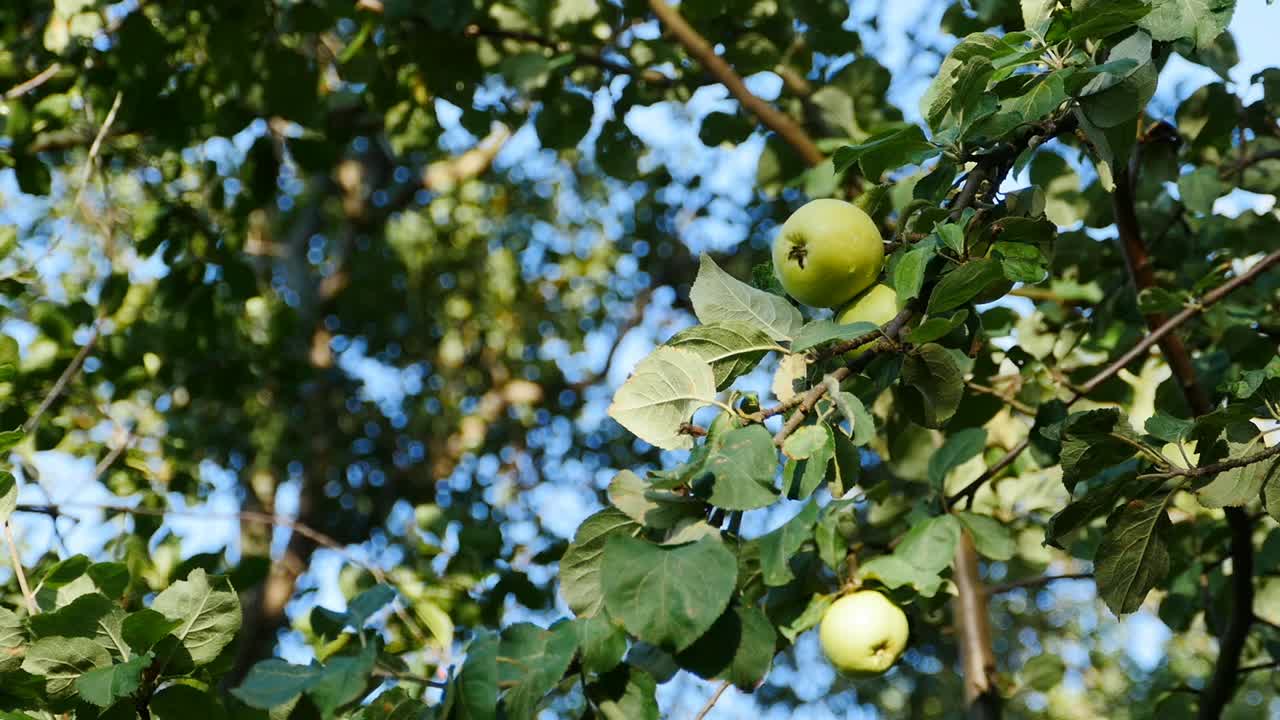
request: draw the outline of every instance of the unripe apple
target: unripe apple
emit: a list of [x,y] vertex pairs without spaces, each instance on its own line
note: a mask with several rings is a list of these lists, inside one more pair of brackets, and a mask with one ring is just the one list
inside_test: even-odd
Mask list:
[[866,213],[850,203],[833,199],[818,199],[810,202],[795,211],[783,225],[773,243],[772,257],[776,275],[785,291],[801,303],[816,307],[839,307],[872,284],[880,274],[884,260],[883,244],[876,225]]
[[[898,314],[897,293],[886,284],[877,284],[855,299],[836,315],[836,322],[841,325],[866,322],[881,326],[890,321]],[[868,343],[853,350],[846,354],[846,358],[852,359],[869,349],[872,343]]]
[[819,634],[823,652],[832,665],[843,674],[855,677],[880,675],[889,669],[898,659],[906,646],[909,632],[905,612],[878,591],[862,590],[845,595],[836,600],[825,612],[820,623]]

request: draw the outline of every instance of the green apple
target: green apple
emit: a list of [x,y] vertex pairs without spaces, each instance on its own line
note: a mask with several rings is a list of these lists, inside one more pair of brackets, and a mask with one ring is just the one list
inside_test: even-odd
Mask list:
[[872,284],[880,274],[884,260],[883,243],[876,225],[866,213],[850,203],[833,199],[818,199],[810,202],[795,211],[783,225],[773,243],[772,257],[776,275],[785,291],[801,303],[816,307],[839,307]]
[[[876,284],[859,296],[837,314],[836,322],[841,325],[867,322],[881,326],[892,320],[899,312],[896,292],[886,284]],[[846,358],[853,359],[871,347],[871,342],[847,353]]]
[[862,590],[845,595],[836,600],[825,612],[820,623],[819,634],[823,652],[834,667],[843,674],[856,677],[880,675],[889,669],[899,658],[906,646],[909,632],[905,612],[878,591]]

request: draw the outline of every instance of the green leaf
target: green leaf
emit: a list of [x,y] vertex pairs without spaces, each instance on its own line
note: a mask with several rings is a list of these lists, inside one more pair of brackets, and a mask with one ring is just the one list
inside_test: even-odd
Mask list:
[[12,430],[0,432],[0,452],[5,452],[11,449],[19,443],[25,435],[21,428]]
[[1095,556],[1095,575],[1099,594],[1112,612],[1118,615],[1134,612],[1140,607],[1148,592],[1167,576],[1170,566],[1167,537],[1171,524],[1164,510],[1168,497],[1164,496],[1130,501],[1111,516]]
[[634,521],[651,528],[668,529],[684,518],[701,515],[702,504],[695,499],[669,492],[655,489],[648,483],[630,471],[624,470],[618,473],[611,482],[607,491],[610,502]]
[[352,599],[348,606],[347,615],[349,624],[357,630],[362,629],[371,617],[396,599],[396,591],[388,585],[375,585]]
[[720,679],[729,681],[741,690],[751,691],[768,675],[775,649],[776,639],[775,630],[763,612],[754,607],[735,606],[728,609],[701,638],[676,656],[677,662],[684,668],[705,679]]
[[754,424],[727,432],[722,442],[707,458],[703,468],[714,477],[708,500],[712,505],[728,510],[748,510],[770,505],[778,499],[779,493],[774,483],[778,459],[772,437],[762,425]]
[[1066,669],[1065,664],[1061,658],[1053,654],[1043,654],[1030,658],[1021,669],[1021,676],[1024,683],[1033,689],[1042,692],[1048,692],[1059,686]]
[[702,254],[698,274],[690,293],[690,300],[699,321],[705,325],[735,322],[760,330],[775,340],[790,340],[803,324],[803,319],[799,311],[786,299],[743,283],[722,270],[708,255]]
[[1029,29],[1034,29],[1050,19],[1057,4],[1057,0],[1021,0],[1020,5],[1024,26]]
[[499,686],[498,660],[500,640],[498,633],[481,629],[467,647],[466,658],[457,679],[453,711],[457,720],[496,720]]
[[639,363],[629,378],[616,392],[607,413],[636,436],[657,447],[670,450],[690,448],[693,443],[690,435],[679,432],[680,425],[690,421],[695,411],[716,401],[716,380],[711,366],[694,352],[670,347],[660,347]]
[[1183,299],[1179,294],[1157,287],[1148,287],[1141,291],[1138,298],[1139,310],[1144,314],[1167,313],[1179,311],[1183,306]]
[[322,671],[312,684],[307,688],[306,693],[325,718],[331,718],[338,709],[363,697],[370,684],[370,676],[374,668],[378,644],[373,641],[365,644],[357,655],[344,655],[331,658],[325,663]]
[[892,273],[892,285],[900,301],[904,303],[918,296],[923,286],[927,264],[937,252],[932,245],[922,245],[911,250],[903,255],[893,268]]
[[1212,215],[1214,202],[1231,189],[1220,180],[1216,169],[1209,167],[1201,167],[1187,174],[1180,176],[1178,180],[1178,187],[1181,198],[1186,207],[1193,212],[1205,215]]
[[707,631],[727,606],[736,584],[737,570],[736,558],[718,539],[710,538],[680,546],[657,546],[643,540],[615,535],[606,542],[602,568],[605,605],[611,616],[619,619],[633,636],[657,646],[682,650]]
[[963,395],[963,376],[959,367],[949,351],[936,344],[930,343],[918,347],[905,358],[902,371],[904,395],[913,399],[916,403],[909,408],[916,422],[930,428],[940,427],[948,421],[958,408]]
[[934,231],[941,240],[945,246],[953,250],[959,257],[964,254],[965,243],[964,230],[959,224],[947,222],[936,225]]
[[1004,275],[1000,263],[992,259],[978,259],[965,263],[943,277],[936,286],[929,300],[928,311],[930,315],[940,314],[959,307],[972,300],[994,283],[1003,279]]
[[815,594],[809,601],[802,613],[785,625],[779,626],[778,630],[789,642],[794,643],[798,636],[818,625],[826,611],[835,600],[835,596],[830,594]]
[[1005,279],[1012,281],[1033,284],[1039,283],[1047,278],[1049,262],[1037,246],[1022,243],[998,242],[993,245],[992,252],[1000,260],[1000,267]]
[[32,632],[35,637],[45,637],[56,636],[93,638],[98,633],[99,623],[116,605],[106,596],[96,593],[90,593],[77,598],[65,606],[51,612],[47,612],[32,616],[29,621]]
[[904,127],[884,131],[873,135],[861,144],[841,147],[834,153],[833,162],[837,173],[842,173],[855,163],[859,164],[863,177],[876,182],[886,170],[909,164],[918,164],[940,152],[925,137],[919,126],[909,125]]
[[851,340],[879,330],[879,326],[869,322],[857,322],[849,324],[838,324],[831,320],[819,320],[804,325],[797,333],[791,345],[791,352],[801,352],[817,346],[832,342]]
[[[353,715],[353,720],[430,720],[436,716],[431,707],[413,697],[400,686],[388,690],[366,705]],[[456,710],[455,704],[455,712],[459,712],[458,716],[459,720],[471,720],[474,716],[467,716]],[[496,691],[495,698],[492,702],[496,704]]]
[[830,427],[825,424],[802,426],[787,438],[783,446],[783,451],[789,458],[784,473],[787,495],[795,499],[803,499],[809,497],[824,481],[835,453],[834,440]]
[[1236,4],[1235,0],[1150,0],[1151,11],[1138,22],[1139,26],[1149,31],[1154,39],[1161,41],[1170,41],[1187,38],[1200,48],[1210,48],[1214,41],[1229,25]]
[[598,710],[599,716],[607,720],[657,720],[660,716],[656,693],[657,683],[653,677],[638,667],[623,665],[597,678],[585,688],[586,695]]
[[852,434],[849,438],[854,445],[861,446],[868,444],[875,438],[875,422],[874,417],[866,408],[862,401],[854,394],[842,391],[831,398],[843,417],[849,421]]
[[1061,540],[1068,534],[1088,525],[1097,519],[1108,515],[1124,495],[1124,484],[1136,481],[1136,475],[1132,472],[1108,479],[1096,487],[1092,487],[1083,495],[1065,506],[1051,517],[1046,527],[1046,544],[1062,549]]
[[578,644],[577,633],[573,622],[561,621],[548,630],[529,623],[517,623],[506,628],[502,633],[497,662],[499,687],[511,686],[502,699],[507,717],[513,720],[533,720],[543,699],[559,682],[573,660]]
[[755,541],[759,547],[761,568],[765,585],[770,586],[782,586],[795,579],[790,567],[790,560],[804,543],[812,536],[813,528],[818,516],[818,507],[815,501],[810,501],[796,516],[780,527],[760,537]]
[[566,550],[560,561],[560,590],[567,604],[577,616],[588,617],[596,615],[603,608],[604,598],[601,582],[601,561],[607,539],[614,534],[631,535],[641,528],[625,514],[614,508],[606,508],[587,518],[578,528],[573,541]]
[[985,446],[988,432],[982,428],[967,428],[948,437],[944,444],[930,457],[928,468],[929,483],[936,489],[942,491],[947,473],[981,453]]
[[710,364],[715,375],[716,388],[725,389],[738,377],[754,369],[767,352],[782,349],[764,331],[745,323],[733,321],[720,323],[693,326],[676,334],[665,345],[691,351]]
[[28,643],[22,620],[13,612],[4,608],[0,607],[0,674],[12,671],[21,665],[25,647]]
[[923,597],[934,597],[943,585],[945,580],[939,575],[939,571],[931,571],[919,568],[895,554],[876,556],[860,566],[857,573],[859,578],[865,580],[874,579],[891,589],[910,586]]
[[143,608],[127,615],[121,622],[120,636],[129,648],[135,652],[146,652],[153,648],[158,642],[183,624],[183,620],[172,620],[151,608]]
[[949,567],[952,562],[956,546],[960,539],[961,525],[953,515],[942,515],[914,524],[904,537],[894,552],[894,556],[927,573],[936,574]]
[[602,673],[610,671],[620,663],[627,648],[626,636],[622,629],[601,613],[589,618],[581,618],[576,621],[576,625],[583,668],[590,673]]
[[1076,484],[1132,457],[1136,451],[1134,444],[1137,440],[1126,419],[1117,409],[1108,408],[1071,414],[1063,423],[1061,432],[1062,444],[1060,459],[1063,470],[1063,480],[1070,491]]
[[[1083,113],[1094,126],[1104,129],[1125,125],[1140,115],[1155,92],[1158,78],[1158,71],[1151,59],[1152,51],[1151,37],[1143,32],[1136,32],[1111,49],[1107,64],[1130,60],[1139,64],[1122,71],[1104,73],[1094,78],[1079,91]],[[1133,137],[1124,137],[1122,143],[1114,136],[1107,140],[1114,158],[1124,157],[1133,141]],[[1081,125],[1096,147],[1099,143],[1086,125]],[[1125,153],[1118,152],[1121,147]],[[1103,183],[1110,187],[1109,181]]]
[[[1227,470],[1218,474],[1208,483],[1197,491],[1197,497],[1203,506],[1213,508],[1244,505],[1258,498],[1262,488],[1280,478],[1280,455],[1263,461]],[[1227,459],[1236,460],[1258,452],[1261,443],[1239,443],[1228,441],[1229,450]]]
[[56,563],[48,569],[40,582],[41,587],[49,589],[59,589],[75,581],[85,574],[92,563],[88,557],[82,554],[78,554]]
[[65,700],[75,694],[75,680],[93,669],[110,665],[112,660],[106,649],[87,638],[48,637],[36,641],[28,647],[21,667],[23,671],[43,678],[46,692],[52,700]]
[[1166,442],[1177,442],[1186,438],[1194,427],[1193,421],[1174,417],[1158,412],[1148,418],[1144,425],[1146,432]]
[[0,471],[0,524],[7,523],[17,506],[18,498],[18,486],[15,478],[10,472]]
[[989,516],[959,511],[956,516],[968,531],[974,542],[976,550],[982,555],[993,560],[1007,561],[1013,558],[1017,548],[1016,542],[1007,526]]
[[171,620],[182,621],[173,632],[197,666],[211,663],[234,638],[241,625],[242,618],[238,596],[225,580],[211,581],[202,568],[192,571],[186,580],[174,583],[156,596],[151,608]]
[[92,670],[80,676],[75,682],[75,687],[81,698],[94,705],[105,708],[110,706],[119,700],[132,696],[142,685],[142,674],[155,658],[148,652],[125,662]]
[[1072,26],[1068,34],[1069,39],[1078,42],[1091,38],[1096,39],[1103,39],[1123,30],[1134,27],[1136,23],[1150,12],[1150,7],[1145,0],[1104,0],[1089,3],[1074,13]]
[[936,341],[948,335],[957,328],[963,325],[969,314],[967,310],[961,310],[947,317],[931,317],[925,320],[906,334],[906,339],[913,344],[922,344]]
[[314,684],[322,674],[323,668],[317,664],[307,665],[292,664],[277,658],[271,658],[257,663],[252,667],[242,683],[231,691],[232,695],[252,708],[267,710],[284,705],[295,699]]

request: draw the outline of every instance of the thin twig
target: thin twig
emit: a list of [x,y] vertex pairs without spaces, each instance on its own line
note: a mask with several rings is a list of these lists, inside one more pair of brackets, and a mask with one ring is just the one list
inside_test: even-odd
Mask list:
[[1262,258],[1245,272],[1207,293],[1197,301],[1185,308],[1162,323],[1133,347],[1079,387],[1077,396],[1087,395],[1145,353],[1154,345],[1158,344],[1175,329],[1236,290],[1250,282],[1259,275],[1280,262],[1280,249]]
[[90,337],[73,358],[30,418],[23,424],[22,429],[25,434],[29,434],[37,427],[40,420],[50,407],[61,395],[69,383],[76,375],[99,338],[101,321],[94,323]]
[[22,96],[35,89],[46,82],[55,75],[61,68],[60,63],[56,62],[35,76],[26,81],[15,86],[6,91],[4,96],[6,100],[12,100]]
[[1063,580],[1076,580],[1093,579],[1093,573],[1071,573],[1056,575],[1037,576],[991,586],[988,589],[988,593],[993,595],[1008,592],[1013,590],[1040,586]]
[[728,681],[722,682],[714,693],[693,720],[702,720],[708,715],[720,698],[730,685]]
[[9,522],[4,522],[4,534],[6,542],[9,546],[11,562],[27,607],[29,614],[34,615],[39,613],[39,609],[25,574],[18,551],[16,542]]
[[998,461],[987,469],[984,473],[946,500],[946,504],[948,508],[954,507],[961,499],[967,499],[966,507],[971,507],[973,498],[982,485],[995,477],[1005,469],[1013,464],[1021,453],[1029,447],[1030,441],[1030,434],[1021,440]]
[[665,0],[649,0],[650,7],[661,23],[705,70],[726,87],[732,96],[764,125],[775,132],[794,149],[807,166],[813,167],[822,163],[826,158],[803,128],[790,117],[755,95],[748,89],[740,75],[719,55],[708,41],[684,19],[680,12]]

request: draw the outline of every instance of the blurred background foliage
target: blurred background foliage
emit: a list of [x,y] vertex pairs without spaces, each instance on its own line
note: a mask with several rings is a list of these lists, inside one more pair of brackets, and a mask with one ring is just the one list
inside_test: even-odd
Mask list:
[[[445,666],[477,627],[564,615],[554,580],[558,555],[618,469],[671,465],[678,457],[641,443],[603,415],[612,392],[641,354],[693,320],[686,301],[702,250],[747,279],[780,220],[809,196],[854,196],[881,178],[842,177],[760,126],[658,24],[648,4],[634,0],[289,0],[203,1],[12,0],[0,7],[0,246],[0,357],[17,371],[0,389],[0,427],[27,429],[3,440],[28,503],[55,502],[66,514],[24,517],[26,560],[43,566],[74,550],[122,560],[157,590],[196,566],[236,573],[247,619],[238,672],[278,649],[295,658],[309,654],[308,608],[341,602],[375,581],[364,565],[384,569],[408,601],[409,615],[389,618],[384,633],[393,647],[415,648],[417,625],[430,641],[408,657],[426,674]],[[823,153],[920,114],[914,103],[957,36],[995,26],[1021,30],[1019,2],[787,2],[686,0],[678,9],[758,93],[792,118]],[[1013,717],[1150,717],[1156,694],[1205,674],[1213,656],[1204,614],[1165,611],[1117,625],[1085,581],[1001,592],[993,604],[997,651]],[[1252,86],[1226,74],[1240,59],[1229,33],[1207,48],[1180,43],[1158,58],[1194,81],[1161,91],[1150,113],[1177,122],[1183,145],[1148,157],[1138,204],[1161,274],[1198,279],[1217,265],[1215,249],[1228,242],[1238,257],[1276,246],[1276,214],[1211,215],[1223,187],[1200,187],[1197,218],[1171,213],[1181,163],[1231,163],[1233,129],[1278,111],[1280,78],[1273,69]],[[1113,221],[1092,169],[1066,144],[1032,163],[1029,180],[1046,189],[1049,217],[1066,228],[1052,256],[1053,284],[1024,289],[1001,318],[1046,355],[1087,320],[1096,352],[1131,346],[1142,324],[1119,253],[1099,232]],[[961,689],[951,631],[942,605],[918,611],[907,661],[885,679],[854,684],[831,675],[808,637],[778,659],[766,686],[718,706],[720,716],[855,716],[873,704],[887,717],[954,717]],[[985,568],[992,582],[1078,568],[1067,554],[1042,547],[1042,522],[1068,499],[1057,477],[1029,462],[979,503],[1021,525],[1017,558]],[[1200,359],[1207,374],[1275,351],[1276,324],[1245,333],[1227,303],[1215,309]],[[1140,424],[1160,402],[1180,403],[1166,369],[1154,364],[1101,390]],[[660,692],[665,714],[690,716],[712,687],[683,673]],[[889,427],[892,463],[871,470],[911,477],[924,467],[905,450],[926,430]],[[1239,695],[1234,717],[1257,717],[1274,693],[1269,673],[1256,673]],[[1261,162],[1239,171],[1239,185],[1256,194],[1280,192],[1280,172]],[[217,512],[284,513],[325,534],[318,538]],[[1043,367],[1001,391],[1032,401],[1056,382]],[[774,528],[794,507],[747,520],[746,531]],[[168,519],[95,507],[115,503],[175,512]],[[551,705],[557,715],[581,711],[584,699],[572,692]],[[40,406],[67,369],[80,367],[49,407]],[[1280,563],[1280,541],[1263,546],[1267,572]],[[1255,151],[1280,148],[1280,137],[1259,134]],[[897,210],[911,200],[908,183],[890,201]],[[747,379],[767,392],[767,375]]]

